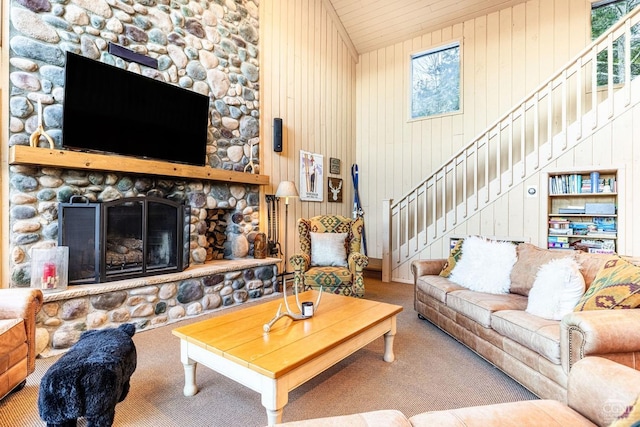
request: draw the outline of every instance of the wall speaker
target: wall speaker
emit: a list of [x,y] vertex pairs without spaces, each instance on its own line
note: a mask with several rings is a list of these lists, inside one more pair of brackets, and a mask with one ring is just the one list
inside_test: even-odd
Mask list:
[[273,125],[273,148],[275,152],[282,152],[283,148],[282,137],[282,118],[274,118]]

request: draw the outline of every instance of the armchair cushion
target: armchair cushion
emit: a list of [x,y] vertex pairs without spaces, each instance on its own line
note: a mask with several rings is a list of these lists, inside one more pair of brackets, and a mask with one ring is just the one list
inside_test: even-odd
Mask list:
[[319,233],[311,232],[311,266],[332,266],[347,267],[347,257],[345,244],[348,233]]

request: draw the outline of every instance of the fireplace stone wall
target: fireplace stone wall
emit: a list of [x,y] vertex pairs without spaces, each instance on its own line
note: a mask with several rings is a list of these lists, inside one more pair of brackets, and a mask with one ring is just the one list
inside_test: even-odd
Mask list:
[[[259,172],[259,97],[258,0],[213,0],[198,2],[159,0],[148,1],[126,0],[11,0],[8,13],[9,43],[8,119],[9,145],[29,145],[29,137],[38,127],[37,104],[41,102],[43,129],[52,137],[56,148],[62,148],[62,108],[64,100],[64,52],[69,51],[207,95],[210,99],[207,164],[214,168],[242,172],[252,156]],[[116,288],[132,284],[112,284],[98,291],[82,286],[75,290],[45,295],[45,305],[38,319],[38,332],[50,347],[56,341],[62,347],[72,344],[82,330],[112,326],[125,321],[134,321],[139,329],[216,309],[212,301],[221,300],[220,307],[269,294],[275,289],[275,260],[266,263],[271,267],[249,267],[253,237],[259,228],[259,186],[212,181],[154,177],[142,175],[18,165],[9,166],[9,212],[8,249],[11,287],[30,286],[30,253],[33,248],[53,246],[57,241],[57,206],[79,193],[91,201],[106,201],[124,197],[152,195],[186,202],[191,207],[190,240],[190,259],[195,268],[212,268],[208,262],[207,219],[209,209],[226,209],[226,241],[223,245],[223,257],[241,261],[230,271],[202,274],[199,279],[155,277],[167,281],[166,285],[137,282],[127,290],[123,302],[116,304],[124,295]],[[158,60],[157,70],[130,63],[107,52],[110,41]],[[180,292],[200,294],[202,289],[202,296],[185,303]],[[96,122],[96,132],[106,124]],[[259,282],[249,277],[263,275]]]
[[253,242],[259,228],[259,186],[208,181],[161,179],[113,173],[90,172],[22,166],[11,166],[12,172],[10,194],[11,201],[10,222],[12,238],[10,251],[13,265],[11,275],[12,286],[30,286],[30,251],[34,248],[48,248],[57,244],[58,234],[58,202],[68,203],[72,196],[80,195],[92,202],[104,202],[127,197],[153,196],[186,203],[191,209],[189,229],[190,263],[197,265],[212,260],[211,242],[208,236],[210,211],[218,213],[222,208],[226,213],[225,241],[222,246],[222,255],[215,258],[239,259],[253,255]]

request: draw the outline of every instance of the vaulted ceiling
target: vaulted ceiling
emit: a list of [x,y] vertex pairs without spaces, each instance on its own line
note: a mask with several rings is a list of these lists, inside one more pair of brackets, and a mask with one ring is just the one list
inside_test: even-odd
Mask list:
[[325,0],[325,4],[342,24],[357,54],[361,54],[421,35],[453,24],[458,23],[521,3],[527,0]]

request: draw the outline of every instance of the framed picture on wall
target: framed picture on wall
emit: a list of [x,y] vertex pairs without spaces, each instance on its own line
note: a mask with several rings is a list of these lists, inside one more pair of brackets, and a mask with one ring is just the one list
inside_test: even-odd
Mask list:
[[335,178],[329,177],[328,180],[328,201],[333,202],[342,203],[343,185],[343,180],[339,178]]
[[334,158],[330,158],[330,173],[333,174],[340,174],[340,163],[341,163],[340,159]]
[[323,201],[324,187],[323,159],[323,155],[308,152],[300,150],[300,199],[303,201],[316,201],[321,202]]

